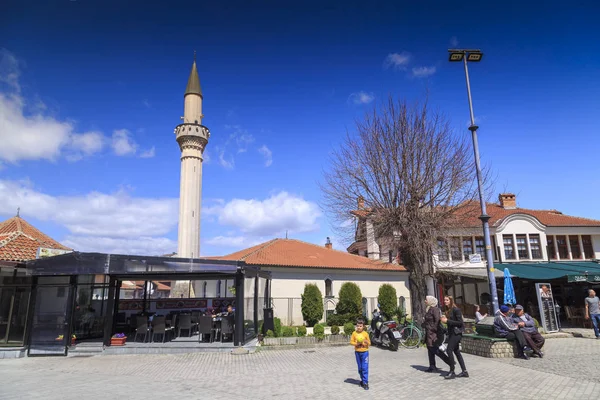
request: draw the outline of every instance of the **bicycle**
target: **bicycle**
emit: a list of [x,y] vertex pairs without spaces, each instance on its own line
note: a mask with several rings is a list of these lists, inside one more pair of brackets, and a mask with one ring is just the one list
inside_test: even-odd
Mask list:
[[403,347],[408,348],[418,348],[423,340],[423,335],[421,329],[412,320],[407,324],[405,323],[400,331],[400,337],[399,342]]

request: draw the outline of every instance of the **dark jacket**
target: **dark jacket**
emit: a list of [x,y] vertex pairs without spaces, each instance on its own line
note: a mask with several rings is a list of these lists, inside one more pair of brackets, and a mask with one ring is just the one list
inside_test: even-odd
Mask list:
[[426,313],[424,319],[423,327],[425,331],[425,335],[426,343],[427,347],[439,346],[442,342],[444,338],[443,333],[440,329],[440,325],[441,311],[437,306],[433,307],[430,307]]
[[458,307],[454,307],[447,316],[448,320],[447,319],[448,331],[449,336],[455,335],[462,334],[464,330],[464,323],[462,313]]
[[518,326],[515,324],[509,316],[506,316],[499,312],[495,315],[494,325],[494,329],[497,337],[506,337],[509,332],[519,330]]
[[529,333],[533,333],[537,332],[537,330],[535,326],[535,322],[529,314],[525,313],[523,315],[524,319],[520,317],[515,314],[513,314],[512,318],[512,322],[518,325],[519,322],[524,322],[525,326],[519,329],[521,330],[521,331]]

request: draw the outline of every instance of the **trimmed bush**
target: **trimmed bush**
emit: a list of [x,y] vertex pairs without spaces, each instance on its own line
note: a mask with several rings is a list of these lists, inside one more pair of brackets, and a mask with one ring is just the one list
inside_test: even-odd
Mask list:
[[297,333],[299,337],[303,337],[307,335],[307,330],[306,326],[301,326],[297,328]]
[[336,325],[332,325],[334,326],[331,326],[331,334],[334,335],[338,335],[340,331],[340,327]]
[[324,310],[323,305],[323,297],[321,292],[316,284],[306,284],[302,296],[301,294],[302,300],[301,309],[304,320],[309,327],[312,327],[322,319]]
[[[336,314],[332,314],[327,320],[327,325],[332,326],[336,325],[341,327],[345,325],[346,323],[350,323],[355,324],[357,319],[356,315],[350,314],[342,314],[344,315]],[[368,318],[361,316],[361,318],[365,321],[365,325],[368,325],[370,321]]]
[[350,322],[348,322],[344,324],[344,331],[345,335],[350,336],[354,332],[355,328],[355,327],[354,323]]
[[392,285],[388,284],[382,284],[379,289],[378,296],[378,302],[380,307],[380,311],[388,318],[394,317],[397,311],[397,296],[396,289]]
[[275,337],[281,337],[282,333],[282,327],[280,318],[276,317],[274,317],[274,331]]
[[267,330],[266,337],[271,338],[275,337],[275,335],[273,331],[271,330]]
[[283,327],[282,328],[282,336],[285,337],[291,337],[295,336],[295,327],[285,326]]
[[341,286],[339,294],[339,300],[335,310],[338,315],[347,315],[347,319],[345,322],[353,321],[362,316],[362,294],[358,285],[352,282],[346,282]]
[[325,333],[324,326],[321,324],[316,324],[313,329],[313,333],[315,337],[319,338],[323,338],[324,336],[324,331]]

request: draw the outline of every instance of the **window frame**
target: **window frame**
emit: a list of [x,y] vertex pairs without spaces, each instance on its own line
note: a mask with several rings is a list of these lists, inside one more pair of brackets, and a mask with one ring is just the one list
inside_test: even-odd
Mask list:
[[[529,234],[528,237],[529,247],[531,256],[531,260],[532,259],[536,260],[543,259],[543,255],[541,243],[541,238],[540,234]],[[534,250],[538,252],[539,256],[536,257],[534,254]],[[537,245],[536,243],[532,243],[532,239],[537,239]],[[537,246],[537,250],[533,249]]]
[[[506,234],[502,236],[503,241],[503,245],[504,255],[506,260],[515,260],[517,259],[517,255],[515,246],[515,242],[514,238],[512,234]],[[510,246],[512,253],[512,257],[509,257],[507,251],[507,247]],[[510,242],[508,245],[507,242],[507,238]]]

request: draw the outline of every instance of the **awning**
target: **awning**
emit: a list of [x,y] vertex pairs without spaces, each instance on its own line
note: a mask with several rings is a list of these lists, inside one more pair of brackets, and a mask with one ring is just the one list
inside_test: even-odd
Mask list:
[[[494,272],[496,279],[502,279],[504,269],[508,268],[512,277],[516,277],[524,279],[541,280],[548,280],[568,277],[570,282],[593,282],[600,281],[600,263],[594,262],[580,262],[550,262],[528,263],[494,263]],[[459,267],[455,268],[439,268],[437,272],[457,276],[461,276],[485,280],[487,279],[487,272],[486,268],[472,268]]]

